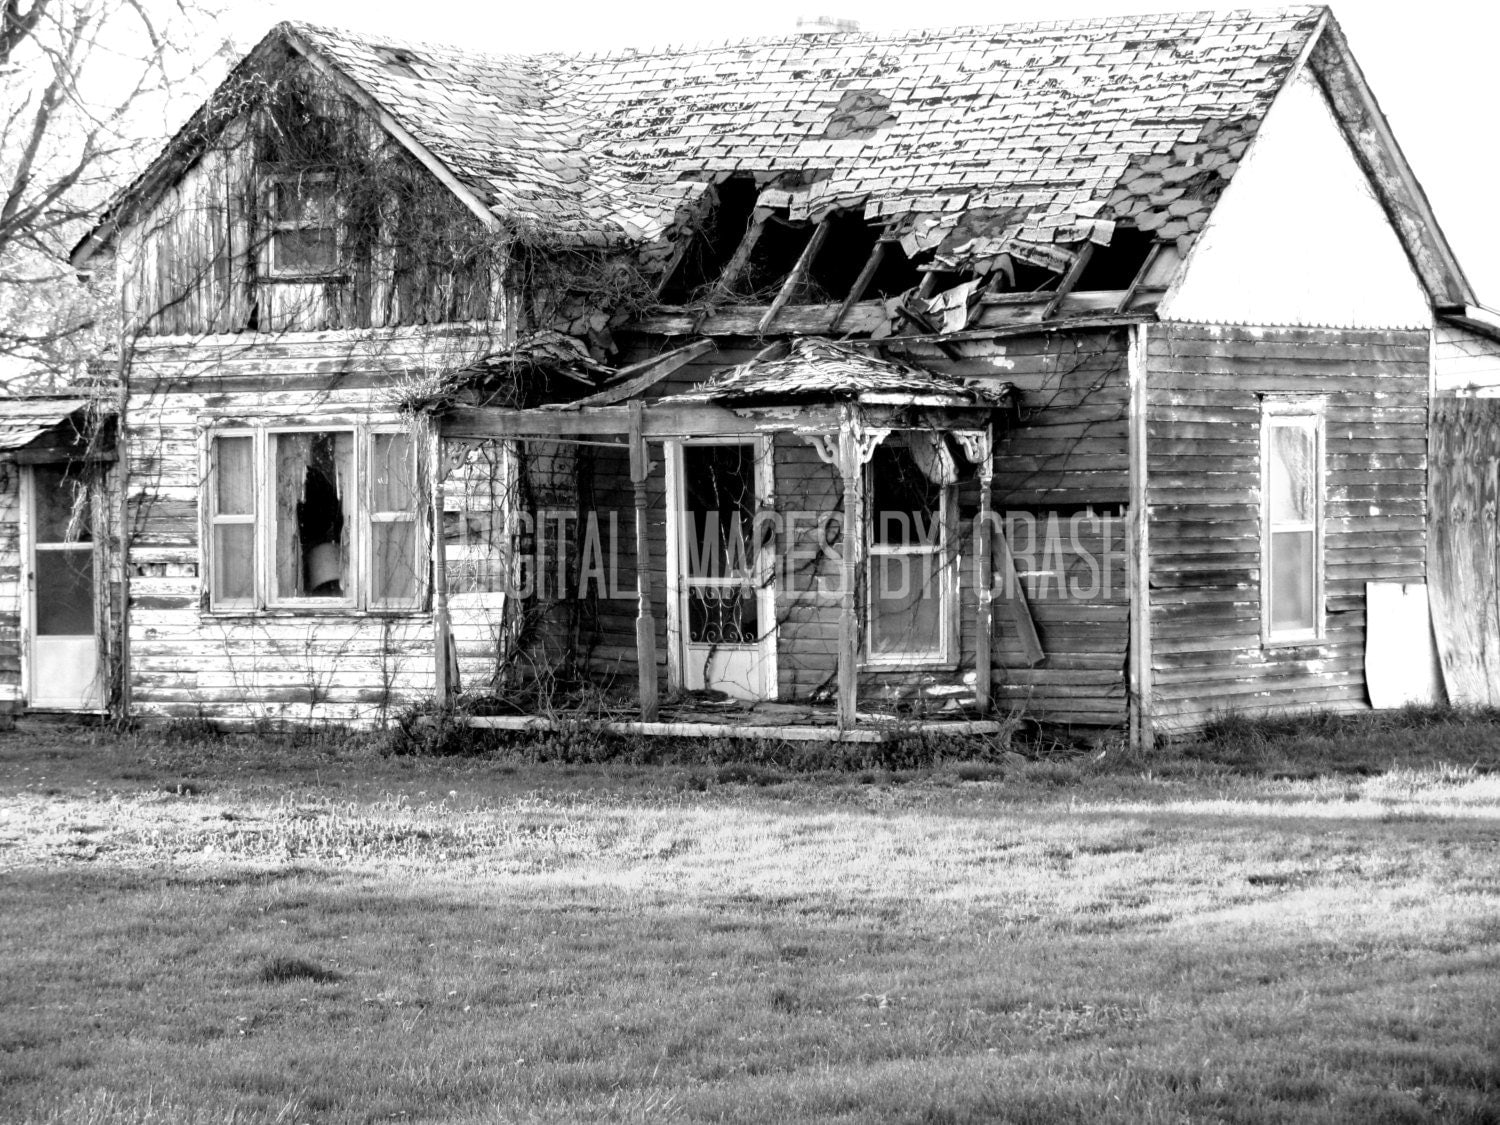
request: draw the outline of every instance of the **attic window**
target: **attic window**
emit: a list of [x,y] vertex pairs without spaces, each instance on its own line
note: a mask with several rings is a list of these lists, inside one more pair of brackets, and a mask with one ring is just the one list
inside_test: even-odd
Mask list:
[[338,267],[338,236],[335,185],[332,177],[324,175],[304,175],[295,177],[276,177],[271,181],[268,206],[270,273],[274,276],[315,276],[335,272]]

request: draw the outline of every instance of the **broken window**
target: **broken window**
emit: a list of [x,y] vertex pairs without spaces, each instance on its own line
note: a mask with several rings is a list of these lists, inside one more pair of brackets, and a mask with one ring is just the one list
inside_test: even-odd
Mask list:
[[899,665],[950,662],[954,636],[953,615],[957,595],[948,556],[948,522],[957,465],[941,433],[900,432],[891,435],[874,450],[867,469],[868,509],[868,663]]
[[339,264],[337,210],[334,180],[326,175],[274,177],[269,188],[269,271],[274,276],[317,276],[337,271]]
[[353,524],[353,434],[347,431],[283,433],[272,435],[274,518],[274,600],[317,598],[347,599],[352,593],[350,568]]
[[[324,608],[410,609],[418,607],[420,543],[415,446],[405,431],[352,429],[331,430],[227,431],[214,435],[209,450],[210,470],[205,499],[210,529],[205,567],[211,608],[217,611],[246,612],[270,606]],[[359,481],[368,480],[368,492],[362,496]]]
[[1318,402],[1267,399],[1263,404],[1262,437],[1263,536],[1262,588],[1264,635],[1271,642],[1314,639],[1321,635],[1322,569],[1321,565],[1323,420]]

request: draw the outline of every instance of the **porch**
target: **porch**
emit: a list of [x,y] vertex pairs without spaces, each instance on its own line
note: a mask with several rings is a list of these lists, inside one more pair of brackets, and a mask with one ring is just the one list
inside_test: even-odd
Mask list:
[[[993,717],[992,652],[996,568],[1011,566],[991,513],[994,432],[1014,400],[1008,384],[975,385],[822,341],[799,341],[788,354],[756,360],[722,372],[706,384],[651,398],[640,376],[622,379],[577,402],[526,409],[450,406],[438,418],[444,446],[475,442],[536,443],[587,450],[600,483],[578,490],[580,540],[584,506],[615,498],[630,529],[621,557],[633,576],[631,628],[614,646],[616,669],[635,680],[633,705],[597,721],[613,733],[882,742],[922,731],[958,735],[997,733],[1005,724]],[[554,721],[538,714],[476,718],[475,725],[504,729],[547,729]],[[440,646],[447,646],[445,564],[439,557],[434,595]],[[813,583],[802,584],[806,569],[787,565],[800,558],[829,564]],[[698,690],[720,688],[735,701],[706,707]],[[439,696],[452,691],[440,661]],[[1022,632],[1040,659],[1034,630]],[[828,675],[821,684],[813,670],[822,661]]]

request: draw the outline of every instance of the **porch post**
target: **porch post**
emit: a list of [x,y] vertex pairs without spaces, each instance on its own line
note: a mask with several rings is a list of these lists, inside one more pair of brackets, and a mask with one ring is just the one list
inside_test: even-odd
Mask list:
[[649,536],[647,520],[647,483],[650,466],[648,451],[643,438],[643,405],[637,400],[630,403],[629,436],[630,473],[634,488],[635,539],[638,607],[636,634],[641,720],[647,722],[656,721],[658,712],[658,689],[655,650],[655,624],[651,605]]
[[449,664],[451,639],[443,520],[444,506],[443,485],[447,464],[444,455],[444,440],[436,423],[429,427],[430,452],[429,463],[432,522],[431,556],[432,560],[432,600],[434,623],[434,697],[439,706],[447,705],[453,695]]
[[980,489],[979,505],[975,525],[977,576],[976,662],[976,708],[981,715],[988,714],[991,708],[993,671],[991,654],[993,610],[992,518],[993,424],[986,429],[981,456],[977,466]]
[[856,723],[859,645],[859,602],[856,595],[863,544],[863,458],[853,410],[846,406],[841,411],[838,441],[838,461],[844,492],[843,548],[841,571],[841,608],[838,656],[838,696],[837,717],[840,730],[852,729]]

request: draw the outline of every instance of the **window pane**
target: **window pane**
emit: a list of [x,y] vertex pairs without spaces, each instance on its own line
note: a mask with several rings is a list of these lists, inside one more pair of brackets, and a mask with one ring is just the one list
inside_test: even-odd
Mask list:
[[331,224],[335,220],[334,197],[334,183],[329,180],[287,180],[277,184],[275,190],[275,218],[278,223],[313,225]]
[[688,590],[688,619],[690,643],[713,644],[754,644],[758,638],[757,596],[754,587],[738,585],[721,585],[690,586]]
[[88,491],[81,467],[76,465],[36,465],[33,470],[36,516],[36,543],[90,542],[92,538]]
[[94,632],[93,549],[89,547],[38,552],[35,566],[37,634],[44,636],[73,636],[90,635]]
[[337,251],[335,233],[331,228],[315,227],[277,231],[274,235],[274,262],[276,271],[310,273],[329,272],[337,267]]
[[377,522],[371,525],[373,540],[373,600],[383,603],[412,601],[416,595],[415,557],[416,553],[416,525],[414,521]]
[[1271,541],[1271,625],[1273,632],[1311,630],[1315,629],[1315,569],[1314,550],[1315,534],[1311,531],[1273,533]]
[[1314,432],[1306,426],[1298,425],[1273,424],[1270,431],[1269,500],[1270,519],[1273,523],[1313,521],[1315,508],[1315,445]]
[[403,433],[378,433],[373,436],[373,458],[372,511],[379,513],[415,512],[415,485],[410,435]]
[[940,532],[939,523],[942,487],[934,484],[921,469],[909,449],[890,438],[874,450],[870,465],[870,505],[872,542],[877,545],[938,545]]
[[687,511],[686,529],[689,537],[686,561],[688,576],[725,578],[750,572],[751,548],[748,537],[752,529],[756,505],[754,487],[754,445],[745,444],[729,445],[690,445],[683,447],[684,488]]
[[923,656],[938,655],[941,651],[941,561],[936,554],[891,554],[871,557],[871,635],[870,650],[873,655],[905,654]]
[[247,437],[223,437],[216,439],[214,447],[217,501],[217,513],[222,514],[253,514],[254,508],[253,438]]
[[212,595],[215,604],[230,601],[248,601],[253,598],[254,552],[254,524],[222,524],[214,527],[214,563]]
[[277,597],[350,597],[350,537],[353,524],[353,435],[348,432],[274,434],[275,576]]

